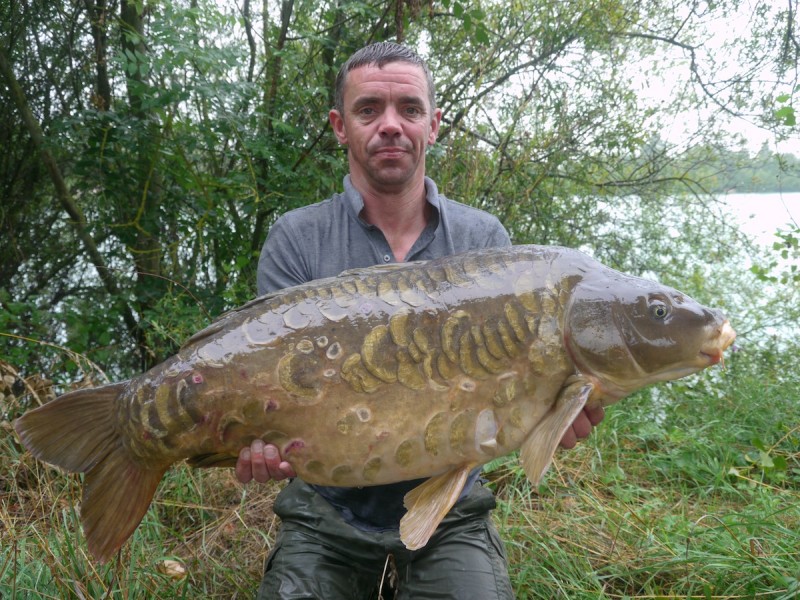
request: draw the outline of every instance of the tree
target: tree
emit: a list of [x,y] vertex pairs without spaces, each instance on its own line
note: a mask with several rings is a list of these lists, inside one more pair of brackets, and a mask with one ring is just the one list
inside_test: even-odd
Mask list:
[[[0,123],[2,212],[0,247],[0,330],[4,356],[35,371],[71,373],[62,353],[32,345],[31,339],[68,347],[121,376],[159,362],[212,316],[253,296],[256,258],[271,221],[287,209],[324,198],[339,187],[347,163],[327,127],[335,70],[353,50],[373,40],[403,40],[428,57],[438,82],[438,102],[445,113],[440,142],[431,152],[431,173],[447,194],[496,212],[518,242],[560,243],[590,248],[612,265],[638,270],[684,270],[688,256],[662,261],[672,230],[658,217],[668,199],[677,208],[693,202],[712,206],[708,184],[714,156],[700,150],[725,145],[724,117],[743,115],[769,128],[786,122],[764,99],[781,91],[781,107],[792,107],[798,50],[794,29],[794,1],[783,7],[756,3],[751,34],[731,37],[724,49],[714,46],[705,26],[712,17],[739,9],[741,2],[697,3],[615,0],[507,2],[303,0],[245,1],[238,7],[201,0],[85,0],[81,2],[22,0],[0,7],[0,107],[9,118]],[[668,67],[687,84],[660,106],[645,103],[631,68],[654,79]],[[705,115],[681,146],[665,137],[663,123],[690,107]],[[681,222],[686,238],[710,245],[729,234],[712,217]],[[619,219],[619,206],[635,198],[636,212]],[[718,57],[737,56],[735,73]]]

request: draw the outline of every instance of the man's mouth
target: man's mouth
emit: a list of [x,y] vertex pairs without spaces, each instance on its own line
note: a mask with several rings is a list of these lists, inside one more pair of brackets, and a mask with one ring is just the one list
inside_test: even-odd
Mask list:
[[374,155],[383,158],[398,158],[402,156],[406,153],[405,149],[401,147],[382,147],[374,150]]

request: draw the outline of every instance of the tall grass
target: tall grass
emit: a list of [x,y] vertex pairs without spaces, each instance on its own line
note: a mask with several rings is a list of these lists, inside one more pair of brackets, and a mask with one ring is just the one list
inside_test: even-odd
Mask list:
[[[657,598],[800,598],[800,378],[793,353],[738,353],[725,372],[716,371],[642,392],[609,409],[603,425],[574,451],[561,452],[542,486],[533,490],[513,457],[494,462],[485,471],[500,500],[494,516],[507,545],[513,582],[518,598],[616,599]],[[19,445],[9,421],[22,410],[23,395],[5,397],[0,412],[0,591],[1,598],[251,598],[259,583],[264,558],[273,542],[276,523],[270,507],[280,485],[240,486],[228,470],[194,471],[182,466],[169,472],[142,524],[114,561],[99,566],[89,559],[79,524],[80,480],[34,461]],[[184,569],[176,572],[170,559]]]
[[644,391],[610,409],[603,425],[579,448],[562,454],[541,489],[533,491],[516,465],[509,461],[490,472],[502,503],[497,515],[511,558],[513,577],[518,598],[760,598],[781,599],[800,598],[800,381],[795,354],[780,356],[738,356],[725,374],[711,373]]

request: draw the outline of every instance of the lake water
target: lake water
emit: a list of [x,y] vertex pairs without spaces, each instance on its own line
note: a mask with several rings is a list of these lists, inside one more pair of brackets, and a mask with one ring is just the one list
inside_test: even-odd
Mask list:
[[791,193],[747,194],[729,194],[721,198],[730,209],[733,217],[743,232],[754,239],[761,246],[770,247],[779,239],[775,237],[775,232],[780,228],[786,230],[790,223],[800,224],[800,191]]
[[[773,244],[780,240],[774,235],[778,229],[787,230],[793,225],[800,224],[800,193],[772,193],[768,194],[731,194],[720,198],[730,211],[730,215],[738,225],[741,231],[750,237],[760,246],[769,250],[770,254],[779,264],[773,274],[786,270],[792,262],[797,263],[797,259],[790,256],[788,260],[784,260],[772,248]],[[798,339],[800,330],[794,321],[764,328],[763,333],[785,339]],[[773,284],[765,282],[761,290],[763,300],[775,296],[776,290],[788,284]],[[749,269],[749,263],[742,266]]]

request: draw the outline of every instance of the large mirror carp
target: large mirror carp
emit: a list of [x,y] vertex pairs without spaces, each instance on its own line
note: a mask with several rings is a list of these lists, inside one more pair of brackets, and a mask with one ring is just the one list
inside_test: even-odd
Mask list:
[[677,290],[608,268],[579,251],[559,247],[517,246],[509,248],[476,251],[431,261],[361,269],[266,295],[227,313],[188,340],[177,354],[143,374],[127,381],[71,392],[18,418],[14,426],[25,446],[39,459],[72,472],[85,473],[81,517],[90,552],[105,561],[127,540],[142,519],[166,470],[180,459],[198,467],[233,466],[240,449],[257,437],[276,445],[305,482],[330,486],[367,486],[426,477],[425,482],[407,494],[400,537],[410,549],[422,548],[459,496],[471,469],[518,449],[527,478],[537,484],[550,464],[563,433],[585,405],[611,404],[645,385],[682,377],[719,363],[736,334],[720,310],[705,308]]

